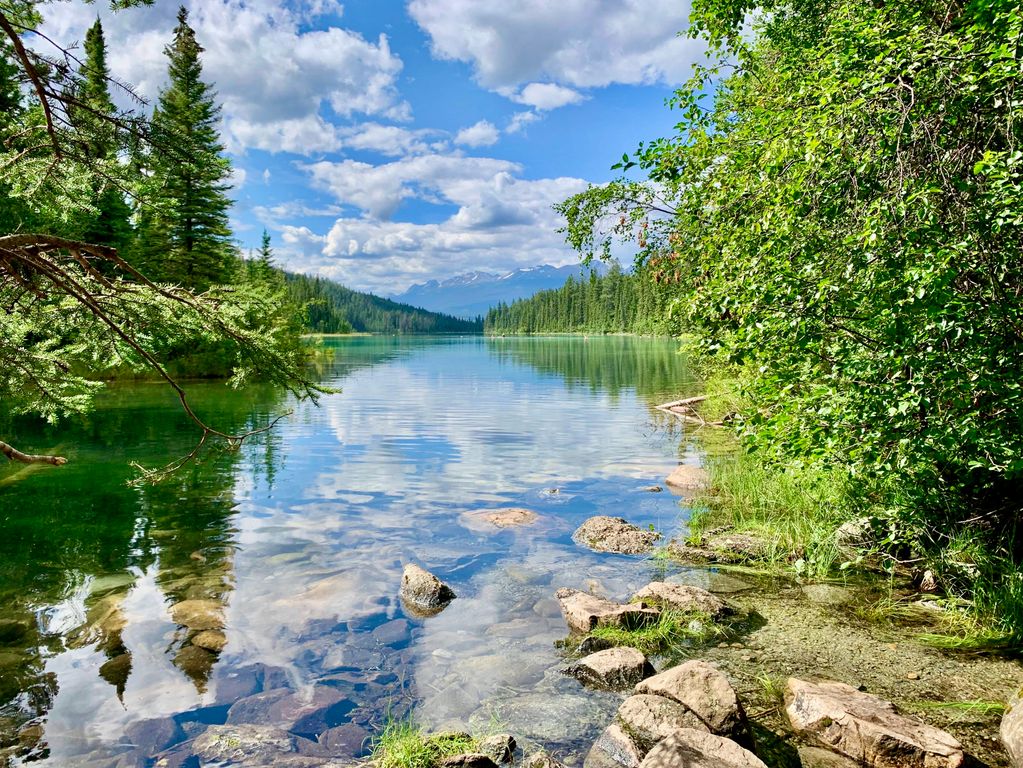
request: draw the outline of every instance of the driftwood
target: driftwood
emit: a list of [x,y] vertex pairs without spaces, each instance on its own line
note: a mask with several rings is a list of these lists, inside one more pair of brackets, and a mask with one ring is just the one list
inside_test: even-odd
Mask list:
[[67,459],[59,456],[26,454],[16,449],[12,446],[0,440],[0,452],[10,460],[28,464],[50,464],[56,466],[61,466],[67,463]]
[[710,395],[700,395],[669,402],[655,406],[658,410],[675,415],[686,422],[702,426],[722,427],[726,424],[722,421],[707,422],[693,406],[708,399]]

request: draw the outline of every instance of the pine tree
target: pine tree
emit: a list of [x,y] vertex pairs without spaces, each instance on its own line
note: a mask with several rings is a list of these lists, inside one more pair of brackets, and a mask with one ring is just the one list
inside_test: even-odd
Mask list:
[[[94,160],[104,163],[117,163],[116,149],[111,122],[107,118],[114,116],[115,108],[108,89],[109,73],[106,61],[106,46],[101,22],[98,18],[87,32],[84,45],[85,59],[80,73],[82,80],[80,99],[81,104],[76,111],[79,120],[86,128],[85,134],[89,137],[88,152]],[[95,214],[87,218],[82,227],[82,239],[88,242],[112,246],[123,252],[131,241],[130,209],[125,201],[124,192],[109,180],[98,176],[95,185]]]
[[169,86],[161,92],[153,118],[153,129],[156,148],[150,157],[154,197],[160,202],[143,235],[154,240],[145,244],[147,266],[159,279],[202,290],[211,285],[231,281],[237,264],[228,224],[230,163],[224,155],[217,129],[220,108],[209,85],[202,80],[201,47],[187,21],[187,10],[181,6],[173,42],[164,50],[169,59]]
[[282,284],[282,279],[274,263],[274,257],[269,233],[264,229],[262,234],[261,245],[257,256],[249,262],[249,275],[254,281],[266,284]]

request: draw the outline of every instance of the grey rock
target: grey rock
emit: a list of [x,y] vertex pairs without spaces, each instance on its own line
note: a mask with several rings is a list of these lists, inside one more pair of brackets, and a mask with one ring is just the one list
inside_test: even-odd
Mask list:
[[227,723],[232,725],[247,723],[279,727],[300,734],[318,734],[327,729],[327,711],[345,699],[340,690],[327,686],[316,686],[311,693],[296,693],[286,689],[278,689],[254,695],[235,702],[228,711]]
[[795,732],[823,746],[838,752],[870,768],[959,768],[965,759],[961,744],[945,731],[898,714],[891,703],[842,683],[832,682],[813,683],[790,677],[786,687],[786,713]]
[[691,729],[680,729],[664,739],[651,749],[641,763],[641,768],[766,768],[765,764],[754,754],[729,739],[699,730]]
[[347,723],[330,728],[318,735],[318,742],[329,756],[344,757],[358,758],[366,754],[368,748],[370,736],[369,732],[360,726],[353,723]]
[[874,527],[874,520],[869,517],[861,517],[843,523],[835,532],[835,541],[837,546],[845,551],[869,548],[875,542]]
[[617,723],[613,723],[604,730],[592,746],[584,761],[584,768],[638,768],[643,758],[644,754],[628,732]]
[[185,738],[185,734],[181,726],[172,717],[143,720],[132,723],[125,730],[125,737],[134,746],[134,750],[143,755],[148,756],[164,750]]
[[746,731],[746,715],[731,684],[721,671],[707,662],[694,660],[679,665],[647,679],[637,685],[635,692],[661,696],[680,703],[696,715],[709,731],[717,735],[740,736]]
[[850,589],[832,584],[807,584],[802,587],[802,591],[807,598],[811,602],[822,605],[829,605],[834,606],[843,605],[852,602],[854,595]]
[[410,625],[409,622],[403,619],[394,619],[383,624],[374,629],[371,634],[374,640],[379,643],[385,645],[393,645],[401,642],[408,638]]
[[631,688],[644,679],[655,674],[655,670],[644,654],[636,649],[628,647],[615,647],[590,654],[567,667],[564,672],[586,684],[610,690],[623,690]]
[[416,616],[427,616],[434,615],[444,609],[456,596],[453,590],[434,575],[417,565],[409,564],[404,567],[399,595],[409,612]]
[[644,756],[659,741],[681,728],[691,728],[699,730],[709,730],[698,716],[681,703],[661,696],[646,694],[636,694],[627,698],[620,706],[615,719],[631,737]]
[[858,763],[843,755],[819,747],[803,746],[797,750],[802,768],[858,768]]
[[624,554],[642,554],[650,551],[661,535],[655,532],[641,529],[620,517],[596,516],[588,519],[572,534],[575,540],[596,551]]
[[557,591],[555,595],[560,604],[561,610],[567,624],[572,631],[586,634],[599,626],[613,626],[632,628],[643,626],[656,620],[660,611],[645,606],[641,603],[624,605],[612,602],[578,590],[565,588]]
[[536,512],[528,509],[511,507],[511,508],[484,509],[465,513],[460,518],[461,522],[469,528],[476,530],[499,529],[528,526],[536,522],[539,517]]
[[199,760],[201,765],[226,763],[233,766],[259,768],[266,766],[323,766],[327,761],[317,757],[301,755],[299,746],[301,739],[280,729],[268,726],[246,724],[242,725],[214,725],[192,742],[191,751]]
[[586,636],[581,640],[576,648],[577,652],[582,655],[589,655],[596,652],[614,647],[614,643],[609,640],[603,638],[591,636]]
[[482,740],[479,744],[479,752],[488,756],[496,763],[506,763],[512,761],[517,744],[514,738],[510,734],[504,733],[490,736]]
[[648,584],[633,597],[633,601],[638,601],[688,613],[698,612],[708,614],[714,618],[720,618],[735,612],[733,608],[720,598],[697,586],[656,581]]

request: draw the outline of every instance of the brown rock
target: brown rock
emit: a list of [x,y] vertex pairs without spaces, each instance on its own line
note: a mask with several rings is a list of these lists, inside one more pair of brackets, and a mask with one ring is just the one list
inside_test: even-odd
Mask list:
[[746,726],[746,715],[727,677],[718,669],[705,661],[693,660],[674,667],[639,683],[636,687],[635,692],[662,696],[682,704],[697,716],[704,725],[714,734],[734,736],[744,733]]
[[561,763],[544,750],[540,750],[532,753],[524,758],[522,764],[522,768],[564,768],[562,763]]
[[639,601],[688,613],[698,612],[708,614],[716,619],[734,612],[722,599],[699,587],[658,581],[649,583],[633,597],[633,601]]
[[790,677],[786,691],[786,712],[795,731],[866,766],[873,768],[957,768],[965,761],[962,747],[950,734],[916,720],[899,715],[892,704],[845,684],[834,682],[812,683]]
[[1023,691],[1018,691],[1009,699],[1007,709],[1001,721],[999,733],[1000,739],[1008,754],[1011,764],[1016,768],[1023,766],[1023,695]]
[[479,744],[479,752],[488,756],[496,763],[506,763],[512,761],[517,745],[515,739],[509,734],[503,733],[494,735],[484,738]]
[[624,554],[642,554],[650,551],[654,544],[661,536],[655,532],[641,529],[620,517],[597,516],[587,519],[573,534],[574,539],[596,551]]
[[223,614],[223,605],[215,600],[196,599],[182,601],[172,606],[170,610],[172,620],[177,624],[186,627],[191,630],[202,630],[223,629],[225,625]]
[[682,704],[665,697],[647,694],[636,694],[627,698],[618,709],[615,719],[632,738],[644,756],[655,744],[681,728],[691,728],[699,730],[708,730],[706,725],[690,710]]
[[680,729],[658,743],[647,755],[641,763],[641,768],[766,768],[765,764],[755,755],[729,739],[699,730],[691,729]]
[[677,490],[702,491],[709,489],[710,485],[709,475],[704,468],[687,465],[680,465],[673,470],[666,479],[666,484],[670,487]]
[[219,654],[226,647],[227,641],[225,633],[219,630],[205,630],[200,632],[191,638],[191,644]]
[[627,628],[636,628],[656,620],[660,611],[645,606],[641,603],[622,605],[577,590],[565,588],[557,591],[555,595],[559,602],[563,616],[571,631],[587,633],[599,626],[617,626]]
[[498,768],[497,764],[487,755],[480,753],[466,753],[445,758],[439,763],[441,768]]
[[483,529],[491,527],[501,528],[518,527],[530,525],[536,522],[539,514],[529,509],[511,507],[509,508],[485,509],[464,513],[461,517],[463,524],[472,529]]
[[563,671],[586,684],[611,690],[622,690],[631,688],[644,679],[654,674],[655,670],[643,653],[636,649],[628,647],[615,647],[593,653],[577,661]]
[[442,610],[456,596],[452,589],[434,575],[417,565],[413,564],[407,564],[404,569],[399,594],[406,608],[416,616],[427,616],[435,614]]

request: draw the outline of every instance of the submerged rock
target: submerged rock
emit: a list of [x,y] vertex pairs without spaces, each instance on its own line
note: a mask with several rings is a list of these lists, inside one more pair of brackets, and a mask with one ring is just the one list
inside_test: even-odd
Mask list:
[[871,768],[959,768],[965,759],[961,744],[946,732],[921,722],[898,714],[891,703],[842,683],[834,682],[812,683],[790,677],[786,689],[786,712],[794,731]]
[[567,624],[572,632],[587,633],[600,626],[613,626],[627,628],[636,628],[657,620],[660,611],[645,606],[641,603],[625,604],[615,603],[575,589],[564,588],[557,591],[555,595],[560,604],[561,610]]
[[714,734],[736,736],[744,734],[746,730],[746,715],[731,684],[721,671],[707,662],[694,660],[684,663],[645,680],[636,686],[635,693],[661,696],[684,705],[689,710]]
[[224,631],[212,629],[212,630],[202,630],[190,639],[191,644],[215,653],[219,653],[227,646],[227,639]]
[[565,669],[565,673],[587,684],[611,690],[622,690],[631,688],[644,679],[654,674],[655,670],[643,653],[636,649],[628,647],[615,647],[593,653],[577,661]]
[[1009,756],[1012,765],[1016,768],[1023,766],[1023,695],[1023,691],[1017,691],[1009,700],[1007,709],[1001,721],[999,732],[999,737]]
[[579,542],[596,551],[623,554],[643,554],[650,551],[655,543],[660,537],[659,533],[641,529],[620,517],[596,516],[588,519],[573,533],[573,538]]
[[194,631],[223,629],[225,625],[223,615],[224,606],[219,602],[213,600],[199,599],[181,601],[170,608],[171,619],[177,624]]
[[554,758],[548,753],[542,749],[532,753],[525,757],[522,762],[522,768],[564,768],[563,764]]
[[765,764],[754,754],[733,741],[704,731],[684,728],[677,731],[661,741],[649,752],[640,764],[642,768],[766,768]]
[[530,525],[536,522],[539,517],[537,513],[529,509],[512,507],[510,508],[485,509],[464,513],[461,517],[463,524],[472,529],[482,529],[492,527],[501,528],[520,527]]
[[701,467],[686,465],[680,465],[669,474],[665,481],[668,486],[676,490],[691,491],[704,491],[710,488],[710,480],[707,471]]
[[417,565],[413,564],[407,564],[404,569],[399,594],[407,609],[416,616],[427,616],[436,614],[445,608],[456,596],[453,590],[434,575]]
[[441,760],[439,764],[440,768],[498,768],[497,763],[487,755],[482,753],[466,753],[445,758]]
[[718,618],[734,613],[734,609],[718,597],[706,590],[696,586],[657,581],[648,584],[633,597],[633,601],[640,601],[687,613],[702,613]]
[[667,549],[670,556],[678,562],[703,564],[712,563],[737,564],[762,559],[769,554],[771,545],[768,541],[748,534],[735,533],[731,534],[717,534],[706,536],[698,545],[674,540],[668,543]]

